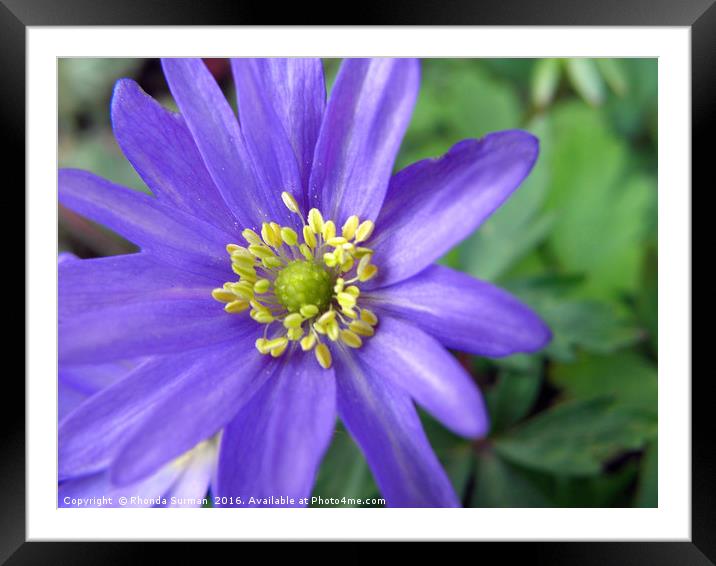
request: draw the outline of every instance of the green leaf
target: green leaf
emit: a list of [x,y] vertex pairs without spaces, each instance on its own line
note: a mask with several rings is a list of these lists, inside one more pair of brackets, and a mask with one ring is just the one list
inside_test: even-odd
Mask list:
[[614,93],[620,96],[624,96],[628,91],[628,78],[624,69],[620,59],[608,58],[597,58],[595,61],[600,73]]
[[[321,464],[312,495],[324,498],[367,498],[380,497],[367,464],[360,450],[344,428],[339,425],[334,435],[333,441]],[[337,505],[341,507],[354,507],[357,505]],[[332,506],[316,504],[317,507]]]
[[606,397],[584,401],[574,401],[560,404],[540,414],[495,440],[495,449],[500,455],[513,463],[537,470],[564,476],[593,476],[601,473],[606,463],[625,451],[639,449],[655,434],[656,425],[630,413],[615,409],[614,402]]
[[554,507],[591,508],[617,506],[628,506],[629,502],[625,495],[633,484],[637,473],[637,467],[632,461],[614,471],[597,476],[585,477],[568,477],[535,471],[511,463],[486,446],[477,455],[477,460],[473,495],[471,505],[475,507]]
[[578,349],[601,354],[608,354],[635,343],[644,335],[630,318],[608,303],[571,297],[580,279],[572,277],[534,277],[516,281],[511,281],[506,287],[541,315],[552,331],[554,337],[544,353],[560,361],[574,361]]
[[606,356],[581,355],[575,364],[556,364],[550,377],[553,383],[564,390],[569,397],[579,399],[586,399],[599,396],[610,395],[621,409],[637,411],[656,420],[657,410],[657,369],[642,357],[632,352],[626,351]]
[[475,484],[471,502],[471,507],[515,507],[530,508],[553,507],[554,505],[529,476],[519,469],[503,459],[492,450],[485,449],[478,452],[475,476]]
[[[542,380],[537,367],[534,372],[502,371],[499,376],[496,383],[485,395],[490,417],[491,429],[492,434],[500,432],[525,417],[533,406],[539,393]],[[539,361],[535,360],[532,365],[537,365]]]
[[658,444],[655,439],[646,449],[642,465],[635,503],[636,507],[647,507],[651,508],[658,507]]
[[652,203],[656,198],[656,182],[653,176],[628,174],[625,166],[630,155],[629,148],[609,130],[603,112],[578,104],[569,104],[554,111],[554,148],[551,165],[553,173],[552,186],[548,199],[548,206],[557,216],[549,238],[549,246],[562,271],[585,274],[584,297],[609,300],[637,290],[649,218],[653,215]]
[[561,67],[561,59],[549,58],[538,60],[534,67],[533,71],[531,87],[531,95],[533,104],[540,109],[547,107],[553,99],[559,82]]
[[572,85],[582,98],[591,105],[599,105],[603,102],[605,97],[603,80],[594,60],[586,58],[568,58],[566,62],[567,75]]

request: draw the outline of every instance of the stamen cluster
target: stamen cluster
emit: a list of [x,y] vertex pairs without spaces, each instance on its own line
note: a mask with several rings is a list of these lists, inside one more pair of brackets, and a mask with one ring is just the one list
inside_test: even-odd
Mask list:
[[227,313],[241,313],[248,310],[252,319],[265,326],[263,337],[255,341],[259,353],[279,357],[294,343],[298,343],[304,352],[313,350],[318,363],[325,369],[332,365],[331,352],[324,340],[340,343],[352,348],[361,348],[363,339],[374,335],[378,319],[373,312],[359,306],[360,292],[359,284],[376,276],[378,269],[372,262],[373,250],[364,245],[374,231],[374,223],[369,220],[360,221],[357,215],[350,216],[342,226],[340,236],[333,220],[325,220],[318,209],[312,208],[305,219],[294,197],[287,192],[282,192],[282,199],[287,208],[302,219],[301,238],[292,228],[272,222],[263,222],[260,235],[248,228],[241,233],[248,246],[229,244],[226,248],[231,260],[233,270],[239,277],[238,281],[229,282],[211,292],[214,299],[225,304],[224,308]]

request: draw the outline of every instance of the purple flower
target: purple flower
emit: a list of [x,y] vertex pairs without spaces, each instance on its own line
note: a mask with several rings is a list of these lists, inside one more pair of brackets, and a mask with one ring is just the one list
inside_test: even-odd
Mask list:
[[215,492],[230,504],[251,504],[250,498],[285,497],[295,505],[305,504],[338,416],[361,448],[389,506],[457,506],[457,497],[427,440],[413,402],[419,404],[451,430],[470,439],[486,434],[488,423],[482,399],[470,377],[445,347],[491,357],[538,350],[550,340],[550,331],[534,313],[503,290],[432,263],[478,227],[513,192],[533,167],[538,151],[538,140],[524,131],[507,131],[457,143],[443,158],[418,162],[391,177],[394,161],[418,92],[419,65],[409,59],[347,60],[342,65],[327,104],[321,63],[317,60],[233,60],[232,67],[237,90],[238,120],[201,60],[168,59],[162,67],[181,114],[167,112],[130,80],[118,81],[112,103],[112,118],[117,142],[156,198],[122,188],[86,172],[65,169],[58,174],[61,203],[121,234],[142,248],[141,253],[62,264],[60,270],[59,356],[64,363],[99,363],[151,355],[151,361],[89,399],[61,423],[59,442],[61,478],[106,469],[117,487],[138,482],[223,427]]
[[[58,490],[58,507],[146,507],[150,506],[173,507],[190,507],[201,506],[215,471],[217,447],[217,436],[200,443],[147,477],[133,484],[118,487],[111,483],[107,469],[74,478],[67,478],[60,483]],[[86,400],[111,384],[120,380],[141,364],[147,363],[148,359],[130,362],[116,361],[101,364],[79,365],[60,364],[58,375],[58,414],[60,422]],[[57,262],[78,261],[72,254],[62,253]],[[126,499],[126,503],[120,503],[121,496]]]

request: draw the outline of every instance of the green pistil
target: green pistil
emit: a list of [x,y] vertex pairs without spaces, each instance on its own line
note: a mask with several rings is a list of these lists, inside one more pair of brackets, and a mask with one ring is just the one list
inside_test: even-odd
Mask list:
[[311,261],[296,260],[289,263],[278,274],[275,281],[275,295],[279,302],[290,312],[299,312],[304,305],[315,305],[321,312],[328,307],[332,299],[332,283],[330,274],[321,264]]

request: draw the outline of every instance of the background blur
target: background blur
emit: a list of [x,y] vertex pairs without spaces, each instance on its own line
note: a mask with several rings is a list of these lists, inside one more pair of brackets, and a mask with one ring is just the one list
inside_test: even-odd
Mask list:
[[[454,436],[423,414],[426,430],[466,507],[551,507],[657,506],[657,61],[653,59],[444,59],[424,61],[420,97],[397,164],[398,169],[419,159],[441,155],[455,142],[504,128],[529,129],[541,139],[541,155],[533,172],[513,197],[471,237],[449,253],[442,262],[508,289],[541,313],[556,336],[544,353],[490,360],[457,353],[487,398],[492,424],[490,437],[472,443]],[[109,120],[109,103],[114,81],[129,76],[165,105],[175,109],[156,59],[64,59],[59,61],[59,166],[83,168],[135,189],[148,191],[115,144]],[[375,497],[378,493],[362,456],[345,431],[340,427],[319,474],[314,495],[339,498]],[[131,252],[135,248],[115,235],[61,208],[59,222],[60,249],[89,257]],[[234,104],[229,66],[224,60],[206,61]],[[339,62],[325,61],[330,86]]]

